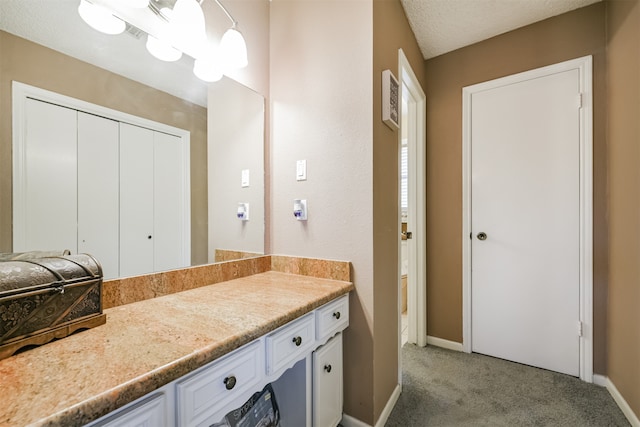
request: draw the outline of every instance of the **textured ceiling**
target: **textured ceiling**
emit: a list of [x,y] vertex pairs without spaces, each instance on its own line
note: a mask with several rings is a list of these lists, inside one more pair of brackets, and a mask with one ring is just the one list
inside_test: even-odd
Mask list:
[[423,55],[427,59],[458,49],[535,22],[595,3],[601,0],[401,0],[407,16]]

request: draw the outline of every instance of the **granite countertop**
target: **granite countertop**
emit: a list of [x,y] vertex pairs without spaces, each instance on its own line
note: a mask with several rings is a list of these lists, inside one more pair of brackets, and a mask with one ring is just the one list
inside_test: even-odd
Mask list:
[[105,310],[107,317],[106,324],[18,354],[0,361],[0,426],[78,426],[98,418],[168,383],[322,305],[352,290],[353,284],[346,282],[271,271]]

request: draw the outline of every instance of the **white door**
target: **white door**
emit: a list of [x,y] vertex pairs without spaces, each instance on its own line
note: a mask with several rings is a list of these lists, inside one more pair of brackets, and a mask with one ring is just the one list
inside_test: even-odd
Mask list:
[[473,93],[471,101],[471,269],[471,305],[472,351],[572,375],[579,376],[579,352],[580,208],[580,138],[579,71],[574,69]]
[[119,278],[119,122],[83,112],[78,112],[78,125],[77,129],[78,139],[77,153],[78,159],[78,252],[91,254],[101,263],[104,279]]
[[71,109],[28,98],[25,103],[24,142],[22,146],[16,146],[14,155],[18,157],[14,174],[14,252],[38,250],[69,250],[74,254],[77,250],[77,156],[76,152],[77,112]]
[[184,218],[185,210],[183,193],[185,186],[184,180],[186,175],[182,154],[181,138],[176,136],[158,132],[154,132],[154,271],[161,271],[188,266],[191,261],[184,259],[185,229],[184,225],[187,220]]
[[120,275],[124,277],[129,276],[150,273],[154,271],[154,158],[153,152],[154,144],[154,132],[148,129],[124,123],[120,123]]

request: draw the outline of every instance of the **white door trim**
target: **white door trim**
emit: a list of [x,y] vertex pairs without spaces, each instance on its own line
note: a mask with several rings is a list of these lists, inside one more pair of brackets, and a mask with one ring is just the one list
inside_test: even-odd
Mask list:
[[[180,137],[182,142],[183,170],[190,171],[190,132],[186,130],[150,120],[67,96],[19,82],[12,81],[12,103],[13,191],[13,233],[12,244],[24,241],[26,223],[22,220],[25,216],[26,208],[22,196],[26,187],[25,178],[22,174],[26,163],[24,146],[25,142],[25,106],[28,98],[50,103],[145,128]],[[186,173],[181,184],[183,188],[183,198],[181,202],[185,212],[182,223],[184,240],[183,241],[182,259],[186,266],[191,264],[191,217],[190,212],[191,206],[190,173]]]
[[463,350],[470,353],[472,346],[471,339],[471,220],[471,101],[473,93],[569,70],[578,69],[581,95],[580,126],[580,259],[579,309],[582,326],[582,334],[580,338],[579,351],[580,378],[587,382],[593,382],[593,311],[592,307],[593,293],[593,247],[592,215],[593,209],[592,184],[592,145],[593,135],[592,116],[593,112],[592,95],[592,56],[588,56],[485,82],[463,88],[463,136],[462,140],[463,216],[462,232],[463,280]]
[[[416,250],[409,253],[413,255],[409,260],[409,264],[415,267],[416,274],[415,287],[408,285],[408,318],[410,335],[408,342],[412,342],[411,331],[415,331],[416,335],[413,341],[420,346],[427,346],[426,285],[426,155],[426,96],[403,50],[399,48],[398,59],[399,78],[400,88],[404,83],[415,100],[417,122],[416,135],[416,148],[415,152],[416,162],[416,178],[415,223],[413,233]],[[400,288],[400,268],[398,274],[398,285]]]

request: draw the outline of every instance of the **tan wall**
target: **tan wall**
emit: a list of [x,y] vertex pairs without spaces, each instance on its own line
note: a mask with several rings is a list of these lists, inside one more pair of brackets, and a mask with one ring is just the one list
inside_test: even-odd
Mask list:
[[462,252],[461,243],[462,221],[461,143],[462,137],[462,87],[587,55],[593,55],[594,63],[594,277],[594,371],[603,374],[606,370],[606,328],[608,236],[606,218],[607,195],[605,126],[606,122],[605,92],[605,3],[597,4],[560,15],[426,61],[427,129],[427,269],[428,335],[458,342],[462,342]]
[[627,1],[610,1],[607,5],[607,84],[608,118],[607,135],[609,150],[609,227],[610,241],[609,264],[608,352],[608,376],[634,411],[640,417],[640,304],[640,59],[640,2],[636,0]]
[[192,263],[199,264],[207,262],[207,218],[206,149],[207,118],[206,109],[110,72],[7,33],[0,31],[0,225],[0,252],[12,250],[12,192],[11,80],[14,80],[113,109],[191,131],[191,220],[192,228],[191,243]]
[[398,49],[402,48],[409,61],[414,72],[424,88],[424,67],[425,63],[399,0],[374,0],[373,5],[373,202],[373,237],[374,297],[374,419],[377,421],[398,382],[398,282],[399,220],[398,195],[399,133],[386,126],[381,119],[381,72],[389,68],[397,79],[399,75],[398,66]]

